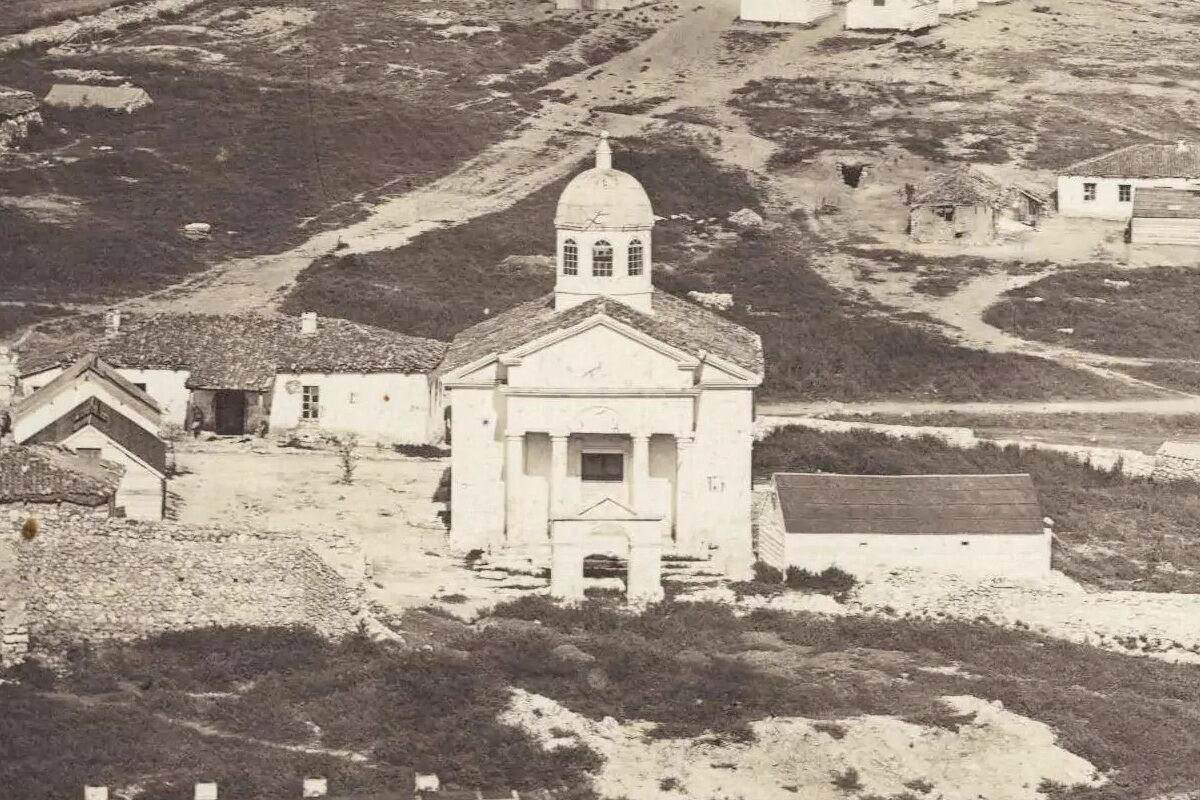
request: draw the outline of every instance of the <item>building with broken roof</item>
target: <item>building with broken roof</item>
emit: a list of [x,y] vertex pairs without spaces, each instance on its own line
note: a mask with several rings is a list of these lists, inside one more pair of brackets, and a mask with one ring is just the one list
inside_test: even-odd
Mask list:
[[908,191],[909,219],[909,232],[914,239],[922,242],[957,241],[980,244],[994,241],[1003,220],[1035,225],[1044,212],[1047,201],[1034,191],[1023,187],[1001,185],[968,165],[951,171],[932,175]]
[[506,311],[461,332],[450,344],[438,374],[450,413],[452,542],[459,549],[501,550],[551,568],[551,592],[560,597],[582,597],[584,556],[601,553],[628,559],[628,591],[637,599],[660,598],[659,560],[664,551],[712,557],[727,574],[746,574],[752,562],[750,534],[750,467],[754,393],[764,374],[759,335],[717,314],[653,288],[651,236],[655,220],[649,197],[635,177],[613,168],[610,144],[602,135],[594,167],[577,175],[561,194],[554,222],[557,232],[555,292]]
[[1128,146],[1114,152],[1079,162],[1064,169],[1058,179],[1058,209],[1063,216],[1123,220],[1129,220],[1133,217],[1135,197],[1139,190],[1148,188],[1181,190],[1200,189],[1200,148],[1186,140],[1171,144],[1151,143]]
[[0,86],[0,152],[17,147],[25,140],[33,129],[41,125],[40,105],[32,93],[7,87]]
[[119,515],[138,520],[160,520],[164,517],[167,473],[167,447],[160,436],[161,414],[156,403],[142,390],[132,384],[93,353],[82,357],[42,388],[21,400],[12,408],[14,436],[19,443],[57,444],[83,456],[120,465],[124,471],[114,500]]
[[1130,242],[1134,244],[1200,246],[1200,187],[1188,190],[1147,187],[1136,191],[1130,230]]
[[757,550],[763,560],[783,570],[792,566],[816,572],[833,566],[855,574],[907,568],[956,573],[985,573],[1029,576],[1050,572],[1052,532],[1046,527],[1036,490],[1029,475],[852,475],[780,473],[773,476],[770,495],[757,523]]
[[867,30],[912,32],[924,30],[938,25],[940,20],[939,0],[849,0],[846,9],[845,27],[849,30]]
[[111,312],[103,320],[94,319],[68,337],[31,338],[17,351],[20,392],[27,395],[46,385],[84,353],[96,353],[126,380],[150,396],[161,409],[163,422],[183,428],[197,417],[203,430],[225,435],[298,429],[320,432],[350,432],[372,440],[428,444],[441,438],[440,416],[432,410],[431,376],[446,350],[445,343],[310,314],[298,318],[275,314],[228,315],[165,313],[142,315]]

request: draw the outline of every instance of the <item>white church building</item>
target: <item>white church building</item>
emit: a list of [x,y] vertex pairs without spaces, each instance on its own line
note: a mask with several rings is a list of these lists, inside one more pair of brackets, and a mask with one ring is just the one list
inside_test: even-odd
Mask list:
[[628,591],[632,600],[661,598],[660,559],[665,552],[710,558],[731,575],[747,574],[753,560],[751,534],[751,458],[754,391],[763,378],[763,353],[758,335],[697,305],[654,289],[652,235],[655,219],[649,198],[637,179],[613,168],[608,136],[602,133],[594,167],[576,176],[565,189],[557,207],[557,275],[554,293],[506,311],[461,332],[450,345],[438,374],[438,390],[444,403],[451,446],[451,544],[457,549],[505,553],[551,569],[551,594],[565,598],[583,597],[583,558],[596,553],[628,557]]

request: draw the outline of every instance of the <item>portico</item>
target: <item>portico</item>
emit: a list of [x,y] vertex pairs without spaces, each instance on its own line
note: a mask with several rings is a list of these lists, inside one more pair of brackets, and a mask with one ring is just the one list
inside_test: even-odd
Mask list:
[[462,551],[504,549],[551,568],[552,593],[574,599],[583,596],[583,557],[608,553],[628,559],[627,589],[632,599],[660,598],[659,563],[664,551],[715,559],[731,574],[744,575],[750,568],[750,463],[754,390],[762,376],[761,343],[755,334],[709,311],[652,288],[650,237],[655,218],[643,188],[633,177],[612,168],[608,141],[601,139],[596,168],[580,174],[564,191],[555,221],[559,232],[558,277],[554,294],[514,308],[462,332],[451,345],[438,383],[452,405],[451,542]]

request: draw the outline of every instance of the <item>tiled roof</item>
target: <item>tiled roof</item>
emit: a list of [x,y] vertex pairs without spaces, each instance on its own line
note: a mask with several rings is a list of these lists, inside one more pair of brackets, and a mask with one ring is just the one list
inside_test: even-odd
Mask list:
[[414,337],[334,318],[319,318],[316,333],[301,334],[299,318],[275,314],[207,315],[164,313],[150,315],[124,314],[117,333],[105,333],[102,321],[92,320],[89,331],[75,332],[65,344],[61,336],[39,342],[32,338],[18,352],[20,372],[25,376],[71,361],[82,352],[93,351],[116,367],[190,370],[189,388],[266,391],[277,372],[358,373],[398,372],[408,374],[428,373],[437,367],[447,346],[436,340]]
[[120,466],[103,461],[84,458],[60,447],[48,445],[0,445],[0,503],[15,503],[19,502],[48,503],[66,502],[94,506],[106,503],[115,495],[122,473]]
[[13,416],[19,417],[43,405],[53,399],[58,393],[89,374],[93,374],[119,396],[124,397],[148,415],[157,418],[160,414],[160,408],[150,396],[127,380],[110,365],[93,353],[89,353],[80,357],[70,366],[39,390],[20,400],[12,409]]
[[1073,176],[1111,178],[1200,178],[1200,147],[1193,144],[1159,144],[1149,143],[1129,146],[1111,153],[1077,163],[1064,169],[1062,174]]
[[90,426],[103,433],[106,437],[162,475],[166,475],[167,461],[167,446],[163,440],[95,396],[86,399],[28,438],[28,442],[56,444],[63,442],[83,428]]
[[896,476],[809,474],[775,474],[774,483],[787,532],[805,534],[937,534],[948,535],[1017,534],[1043,534],[1043,516],[1034,486],[1029,475],[908,475]]
[[36,111],[40,104],[32,93],[27,92],[0,85],[0,119],[12,118]]
[[445,373],[471,363],[490,354],[501,354],[554,332],[577,324],[596,314],[603,314],[629,325],[662,342],[695,356],[708,352],[759,375],[763,375],[763,358],[760,338],[753,331],[699,306],[656,289],[652,301],[653,314],[642,313],[617,300],[599,296],[563,312],[555,312],[553,293],[522,304],[460,332],[451,343],[439,371]]
[[1200,219],[1200,190],[1187,190],[1148,188],[1139,188],[1134,195],[1133,217],[1138,218],[1155,218]]

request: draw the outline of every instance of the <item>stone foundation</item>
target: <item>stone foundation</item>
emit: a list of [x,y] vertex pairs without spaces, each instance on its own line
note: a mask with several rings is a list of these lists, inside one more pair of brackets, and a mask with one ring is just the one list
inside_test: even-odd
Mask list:
[[24,600],[29,642],[35,651],[52,653],[79,641],[128,640],[170,631],[213,626],[308,626],[325,636],[336,637],[355,630],[362,605],[362,573],[348,580],[317,553],[347,549],[346,541],[312,542],[296,535],[220,529],[200,529],[171,525],[77,518],[45,523],[36,538],[28,541],[15,534],[9,548],[14,555],[9,599]]
[[1200,482],[1200,442],[1184,442],[1168,441],[1162,445],[1156,453],[1154,461],[1153,480],[1159,482],[1194,481]]

